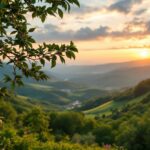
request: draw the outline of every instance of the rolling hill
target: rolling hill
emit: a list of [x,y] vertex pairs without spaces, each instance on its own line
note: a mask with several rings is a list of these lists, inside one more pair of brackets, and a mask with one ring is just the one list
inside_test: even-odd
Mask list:
[[68,105],[68,104],[78,100],[78,101],[82,102],[93,97],[98,96],[102,96],[107,95],[108,92],[103,90],[86,88],[79,85],[73,84],[69,82],[61,81],[62,82],[56,81],[49,81],[49,83],[47,82],[46,84],[30,83],[25,83],[27,84],[23,87],[20,87],[16,89],[17,94],[28,97],[31,99],[36,99],[36,100],[41,102],[47,104],[63,105]]
[[[37,82],[32,79],[24,79],[25,85],[24,87],[20,87],[16,89],[16,94],[24,96],[30,99],[34,99],[39,102],[41,102],[45,105],[55,105],[64,107],[74,102],[79,101],[82,105],[89,100],[99,97],[103,97],[109,94],[109,91],[123,88],[127,87],[131,87],[135,85],[140,81],[150,77],[150,59],[146,60],[142,60],[122,63],[108,64],[99,65],[91,66],[60,66],[56,67],[56,69],[49,71],[46,68],[45,71],[51,78],[47,81],[43,81]],[[4,74],[11,74],[11,66],[9,65],[0,69],[1,73],[0,78],[1,80]],[[1,81],[0,86],[4,85]]]
[[[83,111],[86,115],[91,116],[101,116],[103,115],[108,116],[112,114],[114,112],[119,112],[123,110],[123,109],[127,109],[131,106],[134,106],[139,104],[139,107],[141,102],[143,103],[147,103],[147,100],[149,103],[150,91],[150,79],[148,79],[141,82],[131,89],[130,89],[123,91],[117,93],[112,95],[113,96],[108,97],[108,101],[106,98],[104,102],[98,105],[100,99],[95,100],[94,103],[92,100],[90,104],[94,106],[88,109],[88,108],[88,104],[84,104],[86,105],[86,107],[85,107],[82,106],[80,110],[82,110],[83,108]],[[94,107],[95,102],[98,101],[97,105],[98,106]],[[87,110],[84,109],[86,108],[87,107]]]
[[[16,94],[29,98],[31,101],[32,99],[42,103],[45,105],[53,105],[64,106],[69,104],[75,101],[81,101],[81,102],[85,100],[90,99],[94,96],[102,96],[107,94],[107,91],[93,88],[88,87],[83,85],[79,83],[77,84],[70,81],[64,81],[59,79],[51,74],[49,74],[50,77],[51,78],[46,81],[40,81],[38,82],[30,78],[29,79],[23,78],[25,85],[21,87],[17,87],[15,90]],[[0,68],[1,73],[0,74],[0,79],[2,80],[4,76],[4,74],[8,74],[10,75],[12,71],[12,69],[11,65],[6,65],[2,68]],[[2,82],[0,82],[0,87],[7,86],[7,84],[5,84]]]
[[137,98],[132,99],[125,101],[119,101],[111,100],[99,106],[92,109],[86,110],[88,111],[83,111],[86,115],[91,116],[97,116],[101,115],[99,116],[105,115],[107,116],[112,114],[112,111],[116,111],[114,110],[120,111],[123,107],[136,104],[144,99],[147,95],[148,94],[141,96]]

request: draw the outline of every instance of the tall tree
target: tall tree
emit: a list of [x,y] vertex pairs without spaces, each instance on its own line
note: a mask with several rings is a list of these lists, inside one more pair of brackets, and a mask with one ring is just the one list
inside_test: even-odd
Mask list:
[[62,18],[65,11],[70,11],[71,5],[75,5],[79,6],[78,0],[1,0],[0,3],[0,67],[4,66],[4,62],[8,64],[12,64],[13,68],[12,75],[5,75],[5,82],[11,82],[11,86],[19,85],[23,84],[22,80],[23,76],[27,77],[31,77],[37,80],[45,80],[49,77],[42,71],[42,67],[43,67],[47,61],[51,64],[51,67],[55,67],[58,57],[62,63],[65,63],[65,56],[71,59],[75,59],[75,53],[78,51],[73,42],[71,41],[69,45],[61,44],[63,45],[54,44],[56,43],[50,44],[44,43],[40,45],[36,48],[32,45],[37,42],[34,39],[30,34],[30,33],[34,32],[36,28],[34,28],[29,23],[26,17],[27,13],[31,15],[33,19],[34,18],[40,18],[43,23],[48,15],[54,16],[58,16]]

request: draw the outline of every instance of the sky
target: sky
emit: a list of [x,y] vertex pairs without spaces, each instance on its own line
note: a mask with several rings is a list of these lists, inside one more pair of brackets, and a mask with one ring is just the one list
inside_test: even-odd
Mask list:
[[28,17],[29,21],[34,26],[38,28],[33,35],[38,42],[39,43],[43,42],[52,43],[54,42],[59,44],[64,43],[69,43],[69,41],[73,40],[79,51],[79,52],[75,61],[67,61],[71,64],[84,65],[88,65],[108,63],[115,62],[121,62],[142,59],[150,57],[150,17],[150,0],[79,0],[80,4],[81,4],[80,8],[73,6],[70,13],[65,13],[63,19],[56,17],[49,16],[46,20],[44,24],[37,19],[32,19]]

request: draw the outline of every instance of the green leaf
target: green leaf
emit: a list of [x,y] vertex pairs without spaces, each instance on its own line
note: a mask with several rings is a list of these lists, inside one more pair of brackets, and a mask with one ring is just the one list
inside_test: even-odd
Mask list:
[[80,7],[80,4],[78,0],[73,0],[74,3],[79,7]]
[[54,12],[53,12],[52,8],[48,8],[47,11],[49,15],[51,15],[55,16]]
[[70,52],[68,51],[67,50],[66,55],[67,57],[71,59],[72,57]]
[[62,10],[58,8],[58,13],[61,19],[62,17],[63,19],[63,11]]
[[53,57],[51,63],[51,68],[52,68],[56,66],[56,59],[57,58]]
[[31,28],[27,31],[30,32],[34,32],[36,28]]
[[6,8],[6,5],[4,3],[0,3],[0,9]]
[[12,31],[11,34],[13,34],[17,33],[17,31]]
[[4,80],[5,83],[12,81],[11,77],[7,75],[5,75]]
[[44,22],[46,18],[46,15],[44,14],[40,17],[42,22]]
[[50,57],[49,56],[45,56],[46,60],[50,61]]
[[65,59],[61,56],[59,56],[62,63],[65,63]]
[[41,64],[44,66],[45,64],[45,60],[44,59],[40,59]]

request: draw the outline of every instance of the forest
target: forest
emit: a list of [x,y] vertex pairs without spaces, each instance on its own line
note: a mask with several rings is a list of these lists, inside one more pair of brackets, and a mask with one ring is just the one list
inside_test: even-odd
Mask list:
[[[140,83],[130,91],[125,91],[120,94],[116,95],[112,95],[115,101],[134,101],[135,97],[137,100],[133,104],[129,104],[123,105],[117,109],[112,109],[110,114],[97,115],[93,116],[87,114],[80,110],[68,111],[46,111],[41,108],[40,105],[35,107],[34,105],[25,107],[21,100],[18,102],[15,95],[11,95],[8,97],[1,97],[0,102],[1,129],[0,132],[0,145],[1,149],[24,150],[28,150],[32,149],[39,150],[75,150],[80,149],[82,150],[87,149],[91,150],[108,149],[114,149],[118,150],[122,149],[135,150],[147,150],[150,148],[149,144],[150,140],[150,121],[149,117],[150,109],[150,92],[149,94],[150,86],[150,80],[145,80]],[[130,96],[132,93],[133,97]]]

